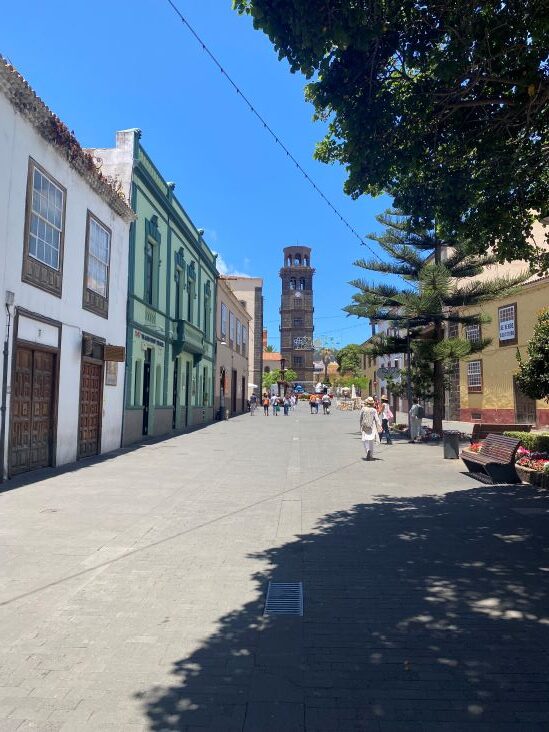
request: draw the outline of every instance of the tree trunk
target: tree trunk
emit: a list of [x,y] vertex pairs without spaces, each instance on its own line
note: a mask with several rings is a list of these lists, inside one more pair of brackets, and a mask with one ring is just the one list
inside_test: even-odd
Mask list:
[[[434,362],[433,377],[433,431],[440,435],[442,434],[445,402],[444,365],[444,361],[440,360]],[[442,247],[441,242],[437,239],[436,228],[436,219],[433,226],[434,228],[434,257],[436,265],[440,265],[442,261]],[[434,323],[435,329],[435,344],[441,343],[444,339],[444,327],[442,321],[437,318]]]
[[[444,361],[440,360],[435,360],[433,367],[433,431],[440,435],[442,434],[445,405],[445,390],[444,367]],[[435,322],[435,342],[440,343],[444,338],[444,328],[441,322]]]

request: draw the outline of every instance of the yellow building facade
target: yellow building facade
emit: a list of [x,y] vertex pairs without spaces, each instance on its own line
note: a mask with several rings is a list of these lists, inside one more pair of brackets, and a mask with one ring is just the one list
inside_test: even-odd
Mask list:
[[540,310],[549,306],[549,277],[536,277],[521,286],[518,292],[510,297],[497,299],[483,305],[482,312],[490,317],[491,322],[480,326],[469,326],[463,329],[461,336],[474,340],[481,338],[492,338],[492,343],[482,351],[461,361],[459,365],[460,420],[494,423],[528,423],[544,429],[549,425],[549,404],[543,400],[535,401],[522,394],[515,384],[514,376],[518,368],[517,347],[523,357],[527,357],[527,346],[535,327]]

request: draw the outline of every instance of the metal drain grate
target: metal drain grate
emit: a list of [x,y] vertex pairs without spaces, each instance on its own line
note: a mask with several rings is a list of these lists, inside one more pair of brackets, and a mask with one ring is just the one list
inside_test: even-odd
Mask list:
[[293,583],[276,583],[270,582],[268,587],[264,613],[265,616],[270,615],[303,615],[303,585],[301,582]]

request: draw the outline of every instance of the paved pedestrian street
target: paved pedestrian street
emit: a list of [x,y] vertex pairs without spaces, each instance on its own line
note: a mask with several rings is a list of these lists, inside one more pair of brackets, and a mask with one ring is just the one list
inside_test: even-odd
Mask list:
[[[363,462],[357,413],[311,414],[303,404],[296,413],[278,418],[247,415],[92,463],[84,461],[66,472],[46,475],[1,494],[0,730],[244,730],[248,732],[290,732],[301,730],[549,730],[549,500],[546,492],[519,486],[485,486],[464,475],[461,461],[442,460],[442,447],[401,443],[379,447],[376,462]],[[262,616],[268,581],[304,583],[304,616]]]

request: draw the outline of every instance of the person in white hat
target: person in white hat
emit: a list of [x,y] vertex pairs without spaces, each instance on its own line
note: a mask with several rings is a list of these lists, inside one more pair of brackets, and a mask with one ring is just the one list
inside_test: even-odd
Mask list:
[[360,413],[360,421],[361,437],[366,455],[365,459],[369,461],[373,459],[375,442],[379,442],[379,433],[382,428],[379,416],[374,405],[375,403],[373,397],[368,397]]

